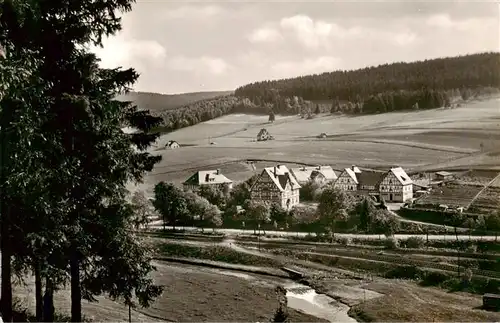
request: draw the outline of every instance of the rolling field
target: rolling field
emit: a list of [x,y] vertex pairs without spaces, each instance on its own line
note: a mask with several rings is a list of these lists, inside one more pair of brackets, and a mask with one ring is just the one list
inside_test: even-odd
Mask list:
[[[190,127],[162,136],[152,151],[164,158],[147,177],[141,189],[150,188],[159,181],[181,182],[197,169],[219,168],[235,181],[241,181],[262,170],[263,166],[271,166],[273,162],[258,165],[255,171],[242,160],[251,159],[280,161],[291,167],[296,163],[331,165],[336,170],[355,164],[359,166],[382,169],[397,165],[404,167],[408,171],[428,171],[442,169],[500,169],[499,155],[500,149],[500,108],[498,99],[467,104],[459,108],[383,114],[351,117],[343,116],[320,115],[313,119],[305,120],[295,116],[284,117],[278,116],[274,124],[267,123],[268,116],[229,115]],[[265,142],[255,142],[256,136],[260,128],[266,128],[276,140]],[[173,151],[161,149],[168,140],[177,140],[183,147]],[[321,139],[314,138],[324,132],[329,138]]]

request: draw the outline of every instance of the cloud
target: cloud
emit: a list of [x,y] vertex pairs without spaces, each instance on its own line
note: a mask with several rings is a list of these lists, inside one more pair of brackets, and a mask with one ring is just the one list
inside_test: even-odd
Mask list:
[[194,72],[198,73],[207,72],[216,75],[224,74],[230,67],[226,62],[226,61],[220,58],[216,58],[207,56],[203,56],[198,58],[192,58],[181,56],[177,56],[172,58],[168,61],[167,65],[169,69],[179,71]]
[[166,10],[162,16],[166,19],[189,19],[194,20],[212,18],[221,14],[227,10],[219,6],[211,5],[204,6],[194,5],[185,5],[172,9]]
[[296,38],[305,48],[315,50],[322,48],[329,50],[333,49],[335,42],[340,40],[345,41],[361,40],[366,39],[392,43],[393,45],[404,46],[408,45],[414,42],[417,38],[417,34],[407,31],[393,31],[375,28],[370,28],[362,26],[346,27],[332,22],[328,22],[320,20],[314,20],[308,16],[304,15],[296,15],[292,17],[282,18],[280,22],[280,26],[283,30],[293,32]]
[[325,41],[330,34],[332,30],[332,25],[321,21],[316,22],[308,16],[304,15],[297,15],[290,17],[281,19],[280,24],[282,29],[291,31],[295,32],[298,41],[308,48],[314,49],[325,43]]
[[391,40],[397,45],[402,46],[406,46],[411,44],[415,42],[417,38],[416,34],[412,32],[401,32],[393,34]]
[[495,20],[497,19],[487,18],[480,19],[476,18],[472,18],[456,20],[452,19],[449,14],[438,14],[430,16],[426,20],[427,26],[448,30],[463,31],[474,31],[483,30],[487,28],[496,28],[498,31],[498,21]]
[[282,39],[282,37],[281,33],[277,30],[273,28],[269,27],[264,27],[255,30],[248,36],[248,40],[253,43],[270,42],[274,42],[278,41]]
[[271,66],[271,71],[276,78],[287,77],[294,77],[302,75],[322,73],[335,70],[340,68],[341,61],[339,58],[331,56],[321,56],[316,58],[307,58],[301,61],[292,61],[278,62]]
[[128,38],[123,34],[119,34],[117,35],[103,40],[103,48],[92,46],[90,49],[101,59],[100,66],[106,68],[114,68],[120,66],[126,68],[133,67],[139,70],[147,64],[154,63],[160,63],[166,56],[166,49],[158,42],[153,40],[137,39]]

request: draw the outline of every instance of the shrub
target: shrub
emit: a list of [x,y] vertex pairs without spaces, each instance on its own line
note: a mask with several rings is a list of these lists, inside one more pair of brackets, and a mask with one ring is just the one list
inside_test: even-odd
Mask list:
[[281,305],[279,306],[275,313],[273,319],[272,318],[271,322],[289,322],[288,315]]
[[418,268],[418,267],[414,265],[408,266],[410,265],[405,265],[403,266],[399,266],[393,269],[392,269],[385,273],[385,278],[398,279],[420,279],[423,275],[423,271]]
[[467,286],[471,283],[473,274],[472,270],[469,268],[467,268],[462,274],[462,283]]
[[348,237],[337,237],[335,240],[336,243],[346,246],[350,245],[352,243],[352,239]]
[[386,249],[397,249],[399,246],[399,242],[396,238],[392,237],[388,237],[385,241],[384,245]]
[[468,253],[476,253],[478,249],[478,245],[476,244],[472,244],[467,247],[465,251]]
[[425,241],[423,238],[414,236],[416,237],[408,237],[410,238],[406,239],[405,244],[406,248],[419,249],[424,247],[425,245]]
[[425,273],[421,283],[424,286],[437,286],[443,283],[449,279],[450,279],[450,276],[443,272],[431,271]]

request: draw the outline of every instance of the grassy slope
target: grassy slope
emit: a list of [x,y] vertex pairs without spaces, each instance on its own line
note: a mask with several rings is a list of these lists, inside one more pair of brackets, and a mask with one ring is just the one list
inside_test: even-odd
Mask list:
[[[498,156],[491,152],[500,151],[500,113],[497,100],[472,103],[456,109],[441,109],[425,111],[393,113],[357,117],[323,115],[311,120],[305,120],[295,116],[289,117],[278,117],[274,124],[266,124],[267,116],[230,115],[206,122],[168,134],[159,139],[156,153],[163,155],[163,160],[148,177],[141,189],[148,189],[161,180],[181,182],[195,169],[216,168],[221,164],[243,159],[263,159],[297,163],[328,164],[337,169],[355,164],[360,166],[385,168],[394,165],[399,165],[411,170],[434,169],[483,167],[490,168],[494,166],[498,167]],[[220,167],[232,180],[239,181],[251,176],[254,172],[247,163],[239,163]],[[255,142],[255,136],[264,126],[277,140],[266,142]],[[167,151],[159,149],[166,141],[171,139],[179,141],[181,145],[188,144],[195,145]],[[323,131],[331,137],[324,139],[314,138]],[[267,165],[262,164],[257,166],[257,172]],[[208,145],[209,140],[215,141],[218,145]],[[484,146],[484,152],[479,151],[481,142]]]
[[152,112],[158,112],[173,109],[199,101],[232,94],[234,91],[214,91],[210,92],[197,92],[177,94],[169,95],[165,94],[141,92],[132,92],[118,97],[119,100],[132,101],[141,109],[146,109]]
[[355,315],[360,322],[385,321],[391,322],[402,321],[425,322],[436,321],[460,321],[464,322],[497,321],[500,317],[499,313],[488,312],[483,310],[478,309],[482,304],[480,296],[476,296],[464,293],[446,293],[436,288],[425,288],[417,286],[415,283],[399,281],[389,281],[385,282],[376,282],[367,284],[366,287],[374,291],[384,294],[382,297],[369,300],[354,306],[349,313]]
[[[259,279],[254,281],[248,280],[241,274],[228,273],[221,275],[210,269],[184,265],[180,266],[172,266],[166,263],[159,262],[155,264],[158,270],[154,275],[155,281],[159,284],[165,286],[164,294],[149,308],[132,311],[132,322],[169,321],[197,322],[206,321],[214,322],[221,321],[242,322],[246,321],[259,322],[268,321],[272,316],[277,306],[276,294],[273,288],[281,282],[276,278],[269,279],[263,276],[254,275]],[[100,296],[98,303],[83,302],[83,312],[86,317],[95,321],[128,321],[128,307]],[[28,286],[24,288],[20,287],[15,289],[15,295],[30,311],[34,312],[34,280],[32,276],[28,281]],[[60,313],[68,314],[70,309],[69,287],[56,293],[55,298],[55,306]],[[289,308],[291,322],[325,322],[325,321]],[[260,279],[268,284],[259,283]]]

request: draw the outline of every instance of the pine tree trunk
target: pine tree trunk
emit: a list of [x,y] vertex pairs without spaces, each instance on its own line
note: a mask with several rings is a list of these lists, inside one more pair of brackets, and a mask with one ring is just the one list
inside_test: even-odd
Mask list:
[[78,252],[74,251],[70,261],[71,281],[71,322],[82,322],[81,298],[80,273],[80,264],[77,253]]
[[43,298],[42,283],[41,270],[41,266],[39,261],[36,261],[34,266],[35,266],[34,270],[35,278],[35,291],[36,313],[36,321],[40,323],[43,319]]
[[0,237],[1,259],[1,292],[0,309],[2,316],[2,320],[5,322],[12,322],[12,307],[13,303],[12,296],[11,257],[12,253],[10,241],[10,211],[5,208],[5,204],[3,198],[1,197],[1,204],[0,209],[2,221]]
[[46,281],[45,292],[43,298],[43,321],[46,322],[53,322],[54,320],[54,314],[55,310],[54,306],[54,302],[53,293],[54,295],[53,285],[52,281],[50,277],[46,277]]

